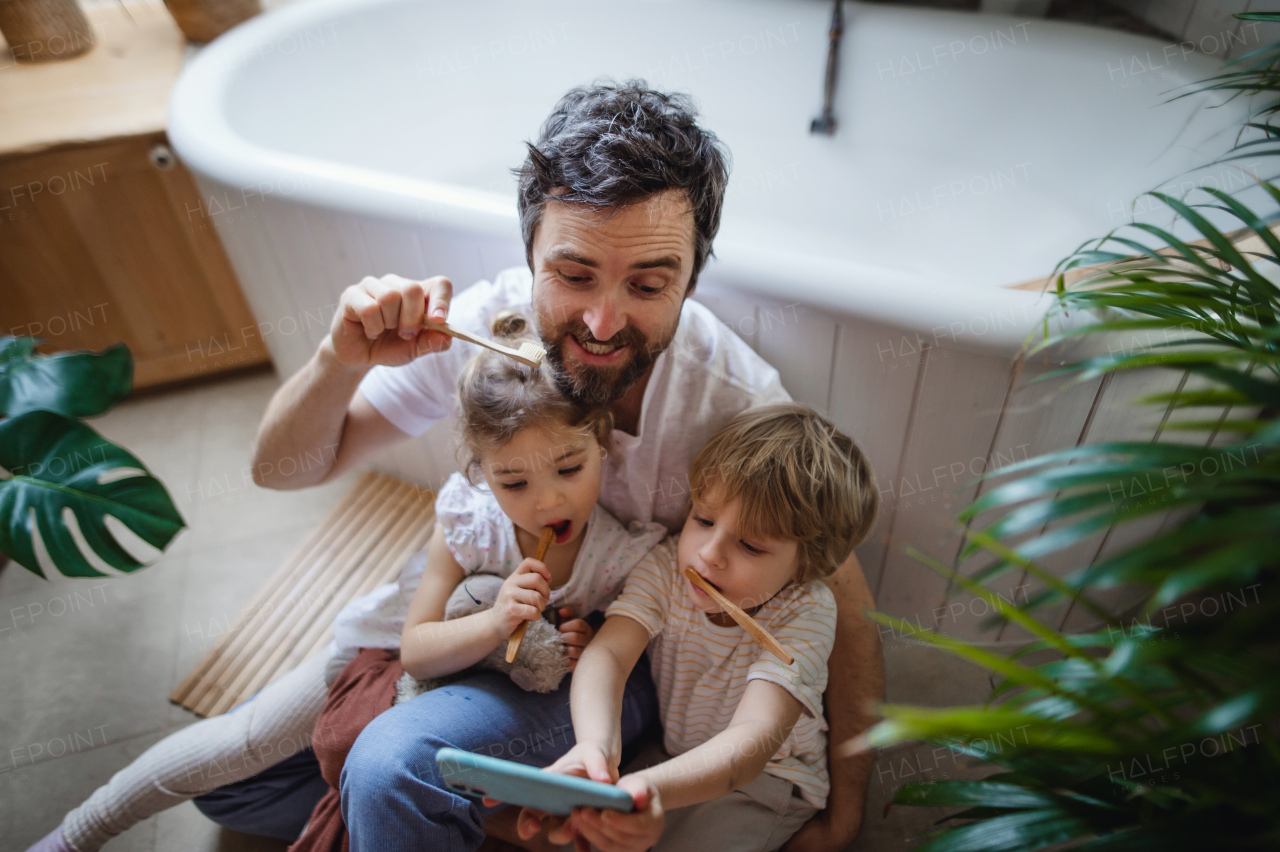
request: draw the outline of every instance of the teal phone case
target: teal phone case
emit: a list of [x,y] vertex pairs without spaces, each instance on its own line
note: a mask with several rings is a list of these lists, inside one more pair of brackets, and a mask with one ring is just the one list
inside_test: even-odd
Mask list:
[[543,771],[518,763],[451,748],[442,748],[436,753],[437,764],[444,780],[454,790],[468,796],[493,798],[508,804],[532,808],[556,815],[569,815],[575,807],[584,806],[628,812],[634,811],[634,803],[629,793],[615,786],[574,776]]

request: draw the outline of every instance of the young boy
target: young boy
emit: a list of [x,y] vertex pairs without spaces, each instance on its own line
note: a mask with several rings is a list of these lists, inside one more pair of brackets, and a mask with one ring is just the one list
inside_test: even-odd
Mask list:
[[[689,479],[692,506],[678,541],[666,539],[632,570],[621,596],[606,609],[606,621],[580,658],[571,685],[571,706],[576,745],[547,769],[614,783],[632,794],[637,810],[630,814],[579,807],[565,822],[549,818],[549,840],[613,852],[637,850],[776,850],[826,803],[829,784],[822,699],[836,622],[835,599],[823,581],[872,530],[880,501],[872,470],[854,443],[805,405],[785,404],[747,410],[718,432],[692,462]],[[642,753],[618,779],[622,686],[647,645],[658,696],[668,760],[655,764]],[[689,565],[777,639],[795,660],[790,666],[761,646],[683,573]],[[537,832],[545,815],[525,809],[518,828],[525,839]]]

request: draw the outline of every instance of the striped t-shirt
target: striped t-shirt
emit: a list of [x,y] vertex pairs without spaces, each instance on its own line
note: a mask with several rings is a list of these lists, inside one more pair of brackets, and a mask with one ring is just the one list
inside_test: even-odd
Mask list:
[[648,651],[664,729],[664,748],[673,757],[695,748],[727,728],[750,679],[762,679],[781,686],[802,703],[803,711],[788,738],[763,771],[797,784],[803,797],[818,810],[825,808],[829,788],[823,695],[827,682],[827,660],[832,648],[836,624],[836,604],[831,590],[821,581],[788,585],[753,616],[792,655],[794,662],[788,666],[760,645],[741,626],[720,627],[693,604],[687,583],[678,567],[676,536],[671,536],[655,547],[632,569],[621,595],[606,609],[606,616],[624,615],[640,623],[650,635]]

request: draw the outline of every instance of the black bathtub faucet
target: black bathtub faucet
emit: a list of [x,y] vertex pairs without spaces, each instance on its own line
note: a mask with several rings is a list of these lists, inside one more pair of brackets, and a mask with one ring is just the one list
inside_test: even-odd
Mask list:
[[824,86],[824,93],[822,114],[811,121],[810,132],[834,135],[836,124],[833,109],[834,94],[837,80],[839,51],[843,30],[842,0],[835,0],[829,33],[829,45]]

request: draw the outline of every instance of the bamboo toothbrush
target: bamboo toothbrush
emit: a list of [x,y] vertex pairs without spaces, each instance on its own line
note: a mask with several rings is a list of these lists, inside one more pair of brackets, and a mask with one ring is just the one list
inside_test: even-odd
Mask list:
[[775,638],[761,627],[739,607],[731,602],[718,590],[704,579],[690,566],[685,566],[685,573],[688,578],[715,600],[718,605],[727,613],[755,639],[767,649],[789,666],[794,662],[793,657],[779,644]]
[[[510,636],[506,653],[506,660],[508,664],[514,663],[530,621],[524,621],[516,628]],[[552,526],[545,526],[541,532],[535,557],[538,561],[542,561],[546,552],[555,536]]]
[[432,330],[447,334],[455,338],[476,344],[512,358],[517,361],[531,367],[539,367],[546,355],[545,349],[532,342],[526,341],[521,343],[519,348],[515,349],[485,338],[477,336],[451,326],[446,322],[439,322],[424,320],[424,326]]

